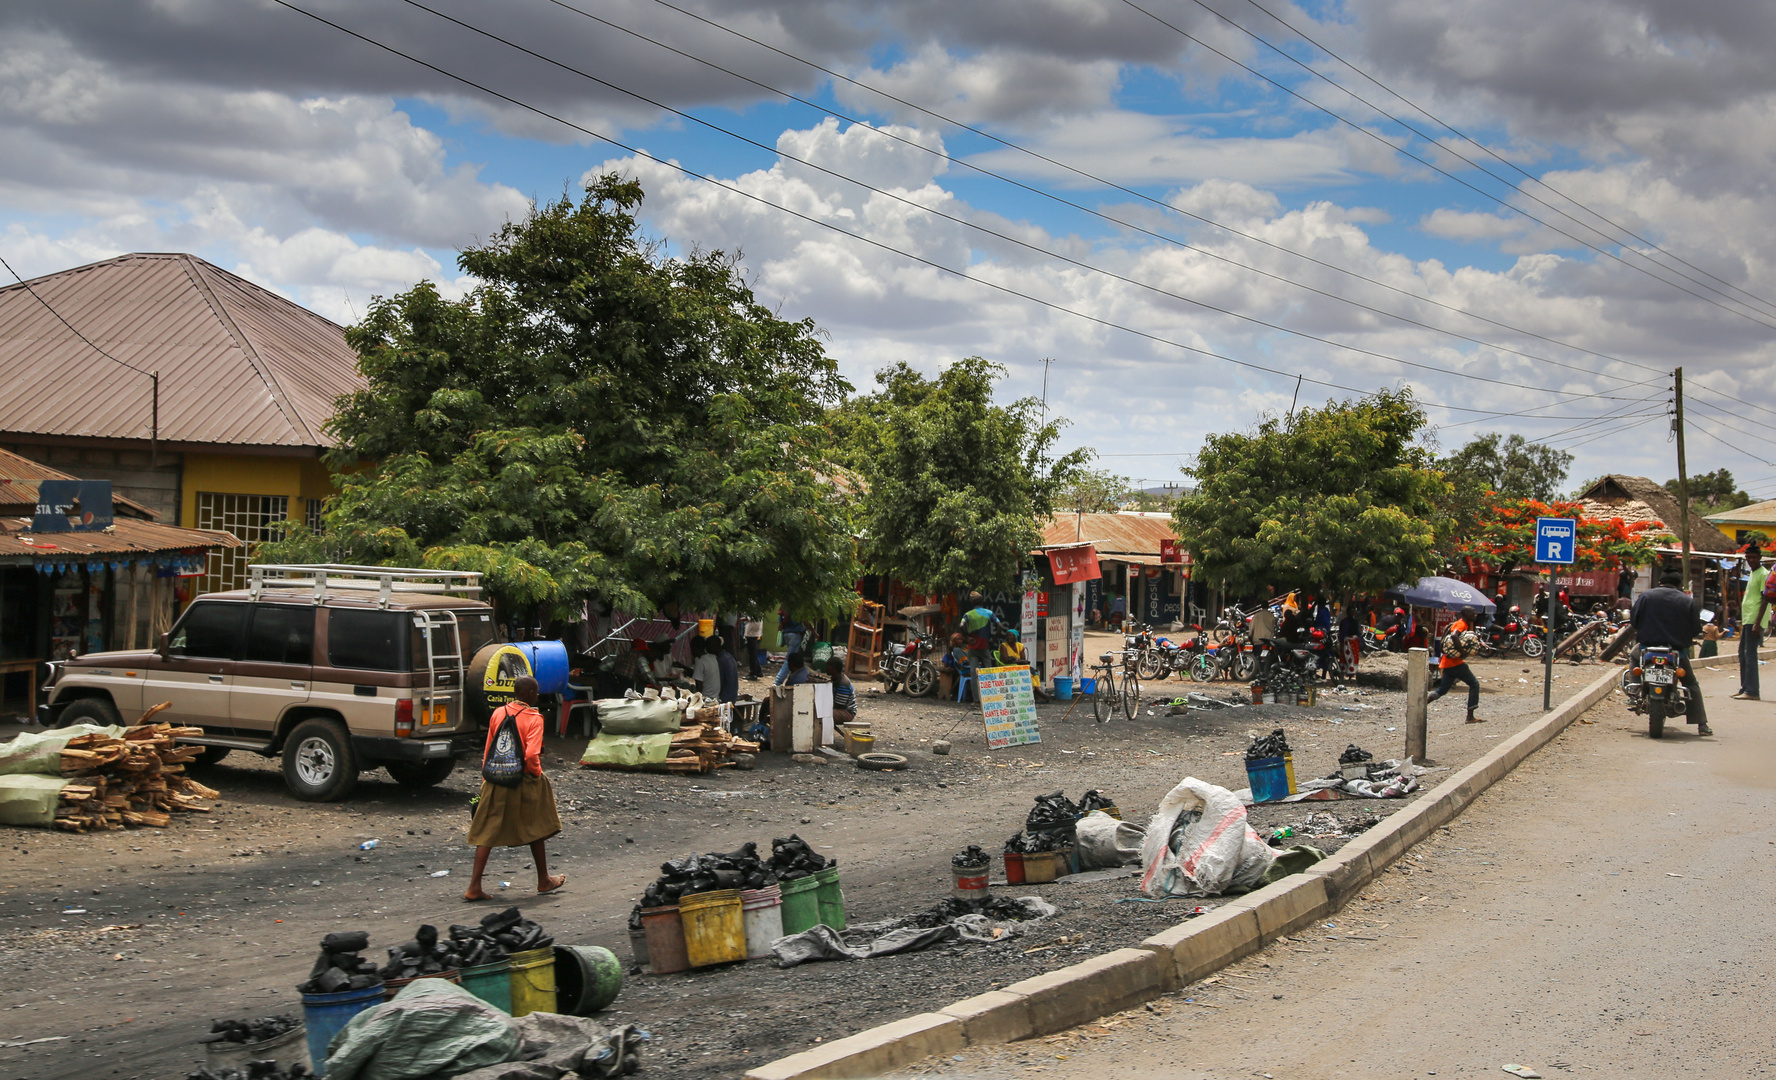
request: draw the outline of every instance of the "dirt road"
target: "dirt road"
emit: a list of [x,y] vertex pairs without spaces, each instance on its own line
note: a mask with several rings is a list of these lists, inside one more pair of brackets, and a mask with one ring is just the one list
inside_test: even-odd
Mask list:
[[[0,1048],[0,1080],[178,1080],[203,1059],[195,1040],[211,1019],[293,1011],[319,937],[332,930],[368,929],[375,951],[410,938],[416,925],[471,921],[487,909],[459,903],[471,854],[462,841],[477,775],[465,767],[438,788],[413,792],[371,773],[348,804],[302,804],[287,797],[271,763],[238,753],[204,776],[225,798],[213,817],[179,819],[173,828],[80,836],[17,828],[0,832],[0,1030],[0,1043],[46,1038],[60,1041]],[[948,893],[948,855],[969,842],[997,847],[1019,828],[1034,796],[1061,788],[1075,798],[1093,786],[1113,794],[1131,819],[1141,820],[1181,777],[1192,774],[1235,789],[1245,784],[1241,752],[1254,732],[1286,727],[1302,777],[1328,772],[1349,741],[1387,757],[1401,753],[1401,694],[1351,688],[1312,707],[1270,706],[1166,717],[1163,707],[1101,726],[1060,704],[1041,707],[1042,744],[988,752],[978,711],[951,703],[862,693],[880,744],[912,758],[908,771],[874,774],[839,765],[807,767],[767,754],[759,771],[686,777],[574,769],[583,741],[550,739],[547,763],[561,801],[564,833],[549,845],[554,867],[570,876],[564,893],[538,899],[523,849],[496,852],[487,886],[569,943],[606,945],[627,960],[626,915],[663,860],[798,833],[840,862],[851,918],[861,921],[918,911]],[[1169,904],[1114,903],[1134,893],[1132,881],[1029,887],[1063,908],[1043,929],[1038,951],[961,947],[873,962],[865,979],[854,965],[829,964],[782,971],[760,962],[678,976],[631,975],[608,1018],[654,1032],[644,1060],[684,1078],[723,1077],[813,1044],[1138,941],[1173,921]],[[1464,726],[1459,701],[1432,707],[1432,755],[1448,767],[1467,763],[1540,711],[1538,672],[1519,660],[1481,663],[1490,724]],[[1397,810],[1403,803],[1362,801],[1259,809],[1257,825],[1298,823],[1316,810],[1352,821]],[[1562,667],[1559,697],[1602,669]],[[1146,686],[1150,700],[1197,689],[1169,680]],[[929,742],[946,736],[956,744],[949,757],[930,754]]]
[[1716,737],[1702,740],[1685,727],[1655,743],[1615,696],[1550,745],[1325,923],[1146,1008],[1044,1040],[974,1051],[917,1066],[909,1072],[992,1077],[1320,1080],[1327,1077],[1499,1077],[1504,1064],[1527,1064],[1548,1077],[1744,1077],[1776,1073],[1767,1021],[1776,937],[1765,917],[1776,850],[1776,704],[1728,701],[1737,681],[1730,670],[1701,676]]

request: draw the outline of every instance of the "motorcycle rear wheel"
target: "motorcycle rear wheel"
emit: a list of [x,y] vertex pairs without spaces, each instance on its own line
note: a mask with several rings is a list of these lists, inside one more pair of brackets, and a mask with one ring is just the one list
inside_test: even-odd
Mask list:
[[1648,724],[1648,734],[1651,739],[1662,739],[1664,732],[1665,718],[1665,702],[1663,697],[1650,697],[1646,704]]

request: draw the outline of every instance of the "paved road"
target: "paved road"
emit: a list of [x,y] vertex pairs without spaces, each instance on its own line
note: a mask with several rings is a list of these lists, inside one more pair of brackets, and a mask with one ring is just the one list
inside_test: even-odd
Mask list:
[[1744,1077],[1776,1074],[1776,1043],[1767,1018],[1774,993],[1771,891],[1776,880],[1776,704],[1729,701],[1737,680],[1731,670],[1702,676],[1716,737],[1702,740],[1685,727],[1655,743],[1615,696],[1472,806],[1328,922],[1145,1009],[1049,1039],[972,1051],[913,1069],[959,1076],[1194,1080],[1440,1077],[1501,1077],[1505,1063],[1530,1064],[1547,1077]]

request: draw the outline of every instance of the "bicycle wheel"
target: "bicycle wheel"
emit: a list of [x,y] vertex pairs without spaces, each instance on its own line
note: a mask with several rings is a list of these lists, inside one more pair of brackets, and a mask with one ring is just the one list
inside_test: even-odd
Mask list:
[[1131,670],[1124,673],[1121,682],[1121,703],[1124,714],[1131,720],[1136,718],[1139,713],[1139,697],[1140,689],[1138,676],[1136,672]]
[[1098,675],[1092,701],[1094,718],[1097,723],[1105,723],[1113,717],[1119,706],[1113,683],[1113,677],[1107,670]]
[[1158,681],[1163,679],[1169,670],[1169,665],[1163,653],[1158,648],[1149,648],[1141,654],[1138,666],[1140,678],[1152,681]]

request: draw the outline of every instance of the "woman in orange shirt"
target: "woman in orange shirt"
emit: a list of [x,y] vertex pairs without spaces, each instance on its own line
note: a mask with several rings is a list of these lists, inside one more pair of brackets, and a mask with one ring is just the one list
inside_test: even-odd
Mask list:
[[566,876],[548,874],[545,841],[560,832],[561,825],[551,784],[541,771],[544,719],[535,706],[540,692],[533,677],[521,676],[514,681],[514,700],[493,715],[483,758],[492,750],[501,722],[509,714],[514,718],[523,747],[525,775],[516,787],[503,787],[484,780],[475,814],[468,833],[468,842],[476,847],[471,880],[463,898],[469,902],[489,899],[482,887],[482,878],[492,847],[530,846],[537,875],[537,893],[544,894],[561,888]]

